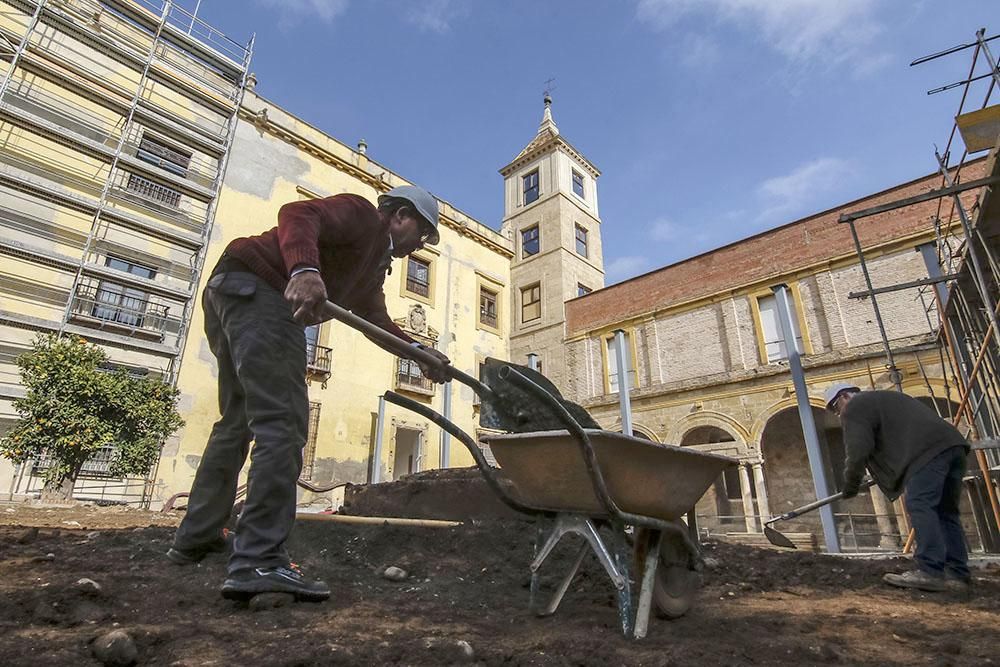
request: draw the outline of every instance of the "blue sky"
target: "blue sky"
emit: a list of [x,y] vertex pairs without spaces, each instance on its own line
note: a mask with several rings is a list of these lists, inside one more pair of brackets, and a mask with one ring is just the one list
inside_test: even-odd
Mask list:
[[[253,69],[262,95],[349,145],[365,137],[372,158],[498,230],[502,217],[502,180],[497,172],[533,138],[542,116],[542,94],[547,78],[555,78],[553,114],[562,134],[600,168],[599,193],[608,284],[614,283],[936,170],[933,144],[946,144],[961,89],[930,96],[926,91],[967,77],[972,50],[909,68],[915,58],[974,40],[977,28],[1000,33],[1000,4],[993,0],[275,0],[202,0],[198,15],[239,42],[257,33]],[[981,104],[985,87],[972,98]],[[991,43],[1000,56],[1000,40]]]

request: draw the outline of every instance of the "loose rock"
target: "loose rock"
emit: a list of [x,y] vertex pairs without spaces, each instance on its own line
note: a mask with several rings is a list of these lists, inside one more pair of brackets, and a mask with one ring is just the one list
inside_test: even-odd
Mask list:
[[424,639],[424,648],[433,655],[436,661],[443,663],[468,662],[472,662],[475,658],[474,650],[469,642],[462,640],[455,640],[447,638],[429,637]]
[[95,638],[91,646],[92,652],[97,660],[109,667],[128,667],[136,662],[138,656],[138,652],[133,640],[127,632],[117,629]]
[[409,574],[404,570],[395,566],[389,566],[383,573],[383,577],[391,581],[400,582],[406,580]]
[[102,588],[100,584],[89,578],[81,578],[75,582],[73,587],[79,591],[91,595],[98,595],[102,593]]
[[703,560],[705,568],[709,570],[715,570],[719,568],[720,564],[719,560],[713,557],[705,557]]

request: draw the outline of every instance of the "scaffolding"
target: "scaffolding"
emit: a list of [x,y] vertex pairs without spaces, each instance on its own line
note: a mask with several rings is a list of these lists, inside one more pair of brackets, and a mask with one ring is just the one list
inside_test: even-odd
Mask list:
[[[880,332],[889,377],[897,389],[901,390],[901,379],[878,304],[877,294],[914,288],[935,328],[946,377],[950,373],[943,404],[934,401],[940,413],[964,430],[972,445],[976,465],[963,480],[984,551],[1000,552],[1000,337],[1000,262],[1000,198],[993,192],[1000,181],[1000,106],[990,100],[1000,81],[1000,70],[989,45],[1000,36],[985,37],[985,28],[976,33],[975,40],[912,61],[912,66],[972,49],[972,59],[966,78],[928,91],[928,95],[961,88],[962,92],[957,115],[943,152],[935,148],[935,158],[941,179],[939,188],[919,195],[842,215],[838,222],[849,226],[868,289],[848,296],[870,300]],[[931,218],[935,242],[917,248],[922,254],[928,274],[926,279],[874,288],[855,223],[861,218],[936,200],[936,212]],[[978,172],[969,177],[972,155],[989,149],[987,160],[974,159]],[[966,148],[953,160],[953,145],[961,132]],[[977,94],[983,93],[978,109],[967,111]],[[930,382],[923,378],[935,399]]]
[[[5,259],[0,273],[0,400],[9,401],[22,394],[14,362],[38,332],[75,333],[105,348],[114,364],[149,373],[175,385],[196,299],[196,292],[247,82],[254,38],[240,45],[171,0],[0,0],[0,253]],[[92,481],[79,491],[85,495],[146,505],[152,492],[151,479]],[[11,493],[33,492],[38,465],[22,467],[15,476]],[[0,419],[12,419],[8,408]],[[109,493],[115,486],[128,492]]]

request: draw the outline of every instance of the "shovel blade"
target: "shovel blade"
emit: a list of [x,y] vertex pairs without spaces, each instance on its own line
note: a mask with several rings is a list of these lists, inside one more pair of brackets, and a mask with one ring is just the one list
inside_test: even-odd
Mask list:
[[786,548],[797,549],[797,546],[786,536],[769,526],[765,525],[763,530],[765,536],[772,545]]

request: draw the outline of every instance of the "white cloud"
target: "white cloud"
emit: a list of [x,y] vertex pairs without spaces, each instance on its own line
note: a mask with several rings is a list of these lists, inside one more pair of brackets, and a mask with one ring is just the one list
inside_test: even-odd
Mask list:
[[657,260],[661,267],[699,254],[719,245],[719,236],[718,229],[710,224],[678,224],[666,218],[659,218],[647,227],[648,236],[652,241],[657,242]]
[[770,178],[761,183],[757,190],[758,194],[764,201],[764,208],[757,217],[758,222],[771,222],[781,217],[801,212],[824,194],[835,191],[851,176],[851,166],[846,160],[824,157],[812,161],[798,167],[787,174]]
[[280,14],[277,25],[283,30],[293,27],[303,20],[309,20],[318,19],[326,23],[332,22],[336,17],[345,12],[350,0],[255,0],[259,5],[277,10]]
[[684,42],[680,59],[683,65],[692,69],[705,68],[710,68],[722,62],[724,48],[714,39],[706,35],[692,33],[684,35]]
[[465,11],[465,5],[456,6],[453,0],[425,0],[421,2],[410,2],[406,15],[407,20],[416,25],[420,30],[443,34],[450,30],[452,21]]
[[681,237],[682,230],[676,224],[665,218],[660,218],[652,223],[649,228],[649,234],[652,239],[656,241],[672,241]]
[[606,283],[611,284],[616,283],[643,273],[648,270],[650,263],[646,257],[642,256],[623,256],[615,259],[605,265],[606,277]]
[[707,15],[720,23],[727,23],[749,33],[793,62],[821,61],[830,64],[851,62],[869,70],[885,64],[886,56],[876,50],[875,39],[884,30],[875,16],[875,8],[884,0],[638,0],[636,18],[656,29],[669,30],[688,15]]

